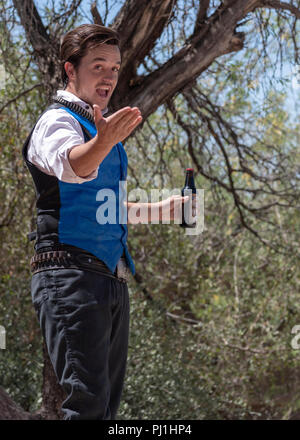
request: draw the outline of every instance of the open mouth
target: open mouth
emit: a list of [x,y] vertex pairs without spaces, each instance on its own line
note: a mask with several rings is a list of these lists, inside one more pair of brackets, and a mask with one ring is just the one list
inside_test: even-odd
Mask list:
[[97,87],[96,91],[98,95],[102,98],[107,98],[109,93],[110,88],[107,86],[103,86],[98,88]]

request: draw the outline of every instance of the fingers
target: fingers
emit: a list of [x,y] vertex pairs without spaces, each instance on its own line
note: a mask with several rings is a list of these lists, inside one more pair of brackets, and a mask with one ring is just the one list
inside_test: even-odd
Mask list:
[[125,130],[129,134],[136,125],[136,124],[139,120],[140,123],[142,119],[140,110],[137,108],[132,108],[131,111],[123,115],[119,121],[118,120],[118,125],[121,130]]
[[182,196],[178,194],[174,195],[173,195],[162,201],[165,206],[172,211],[173,211],[178,208],[183,204],[181,203],[185,203],[189,200],[189,196]]
[[129,136],[130,133],[142,122],[143,118],[142,118],[140,110],[136,107],[132,108],[129,108],[129,111],[125,111],[121,113],[118,114],[118,116],[116,126],[116,130],[120,131],[122,132],[124,136],[122,140]]
[[[131,113],[132,109],[129,107],[124,107],[111,115],[107,118],[105,118],[107,121],[113,125],[118,124],[123,117]],[[100,108],[97,104],[93,104],[94,114],[94,120],[96,117],[97,121],[104,119]]]
[[121,121],[124,117],[127,118],[131,116],[133,109],[130,107],[125,107],[121,109],[114,113],[106,119],[113,124],[120,124]]
[[186,203],[189,199],[190,197],[188,196],[174,195],[170,197],[171,201],[178,203]]
[[[180,199],[182,203],[184,203],[188,202],[191,198],[188,194],[187,196],[178,196]],[[193,205],[195,202],[196,202],[194,197],[192,200]]]
[[102,113],[100,108],[99,105],[95,104],[93,106],[94,116],[99,116],[101,115],[102,117]]
[[101,110],[98,105],[93,105],[94,111],[94,116],[95,124],[101,120],[106,120],[111,126],[115,126],[117,130],[124,130],[129,133],[141,122],[143,118],[142,118],[140,110],[136,107],[133,108],[129,107],[125,107],[116,112],[107,118],[103,118]]
[[130,133],[141,123],[143,119],[142,116],[138,116],[138,117],[134,119],[132,123],[128,125],[128,132]]
[[106,144],[115,144],[118,142],[122,141],[129,136],[132,131],[142,122],[142,118],[140,110],[136,107],[125,107],[119,110],[106,118],[103,117],[101,111],[100,107],[97,105],[93,105],[94,113],[94,118],[95,124],[97,128],[98,133],[101,133],[101,137],[102,141]]
[[135,119],[141,116],[141,114],[140,110],[136,107],[133,108],[129,107],[125,107],[125,108],[120,110],[112,115],[111,115],[110,119],[113,124],[116,124],[117,127],[121,129],[125,129],[135,121]]
[[141,117],[141,113],[139,109],[135,108],[137,109],[132,109],[132,111],[124,116],[123,117],[120,122],[121,125],[125,127],[129,126],[134,123],[134,122],[137,118]]
[[94,120],[96,127],[97,125],[101,119],[104,119],[102,115],[102,114],[101,110],[99,106],[95,104],[94,106],[93,104],[94,116]]

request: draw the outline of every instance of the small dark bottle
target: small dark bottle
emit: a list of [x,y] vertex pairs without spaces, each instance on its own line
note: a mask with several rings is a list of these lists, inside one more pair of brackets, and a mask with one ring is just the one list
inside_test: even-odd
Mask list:
[[184,228],[192,228],[196,227],[196,189],[194,179],[194,168],[186,168],[186,173],[185,184],[182,190],[182,196],[190,196],[190,199],[186,202],[182,204],[182,223],[179,225]]

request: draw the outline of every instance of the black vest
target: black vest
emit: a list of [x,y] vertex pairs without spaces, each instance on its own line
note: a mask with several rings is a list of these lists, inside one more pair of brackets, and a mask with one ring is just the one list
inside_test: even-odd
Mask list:
[[[58,186],[58,179],[54,176],[49,175],[43,172],[27,159],[27,151],[31,137],[37,123],[44,113],[52,109],[58,109],[63,107],[60,103],[55,103],[46,108],[46,109],[37,120],[26,140],[22,149],[22,155],[28,169],[33,179],[35,189],[37,214],[36,225],[36,231],[30,232],[27,237],[31,240],[36,240],[35,249],[37,251],[42,248],[47,247],[52,247],[56,249],[60,248],[58,237],[58,227],[60,202]],[[81,124],[80,124],[84,134],[85,142],[89,141],[91,137],[85,127]]]

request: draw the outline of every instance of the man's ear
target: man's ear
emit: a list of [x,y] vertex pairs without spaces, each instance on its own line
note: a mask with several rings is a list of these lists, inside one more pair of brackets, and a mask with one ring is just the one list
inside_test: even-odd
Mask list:
[[65,62],[64,67],[66,73],[69,79],[69,81],[75,79],[75,70],[74,65],[70,62],[66,61],[68,62]]

